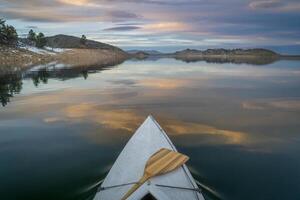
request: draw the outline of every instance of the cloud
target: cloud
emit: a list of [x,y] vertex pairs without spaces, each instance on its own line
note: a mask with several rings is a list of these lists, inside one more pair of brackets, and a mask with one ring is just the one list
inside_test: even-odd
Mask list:
[[300,11],[300,2],[297,0],[264,0],[258,1],[260,0],[256,0],[249,3],[249,7],[253,9],[258,9],[262,10],[266,9],[275,11],[280,13],[281,12],[291,12]]
[[136,14],[119,10],[102,10],[98,8],[75,8],[69,9],[65,8],[51,9],[42,7],[38,9],[28,9],[10,8],[0,9],[0,14],[10,19],[20,19],[24,21],[35,22],[75,22],[108,21],[117,21],[115,22],[139,18]]
[[[186,5],[187,3],[187,1],[185,0],[126,0],[128,1],[120,0],[91,0],[91,1],[99,3],[122,3],[129,4],[127,3],[134,4],[145,4],[160,5],[171,6],[182,5]],[[189,0],[188,4],[197,4],[201,3],[201,1],[199,0]],[[205,2],[203,1],[202,1],[203,4]]]
[[129,31],[139,29],[141,28],[137,26],[118,26],[116,27],[115,27],[103,29],[105,31]]
[[[296,0],[254,0],[246,1],[230,0],[226,1],[212,0],[131,0],[126,1],[120,0],[4,0],[0,0],[0,15],[8,20],[15,20],[19,26],[18,28],[27,26],[29,22],[39,22],[68,23],[72,30],[76,30],[76,34],[94,34],[93,38],[102,38],[107,37],[109,42],[116,45],[131,44],[136,43],[136,46],[163,45],[169,45],[168,41],[172,40],[172,45],[182,46],[190,45],[202,47],[207,44],[206,48],[214,46],[227,48],[259,46],[264,47],[270,45],[288,45],[295,44],[299,39],[300,27],[298,18],[299,18],[300,3]],[[54,29],[56,24],[47,27],[42,24],[38,24],[39,27],[54,34],[60,33],[65,30]],[[85,28],[77,28],[81,21]],[[95,33],[99,29],[105,31]],[[76,22],[72,26],[70,22]],[[90,22],[88,26],[85,23]]]
[[90,1],[91,0],[59,0],[57,1],[65,4],[67,4],[79,6],[89,5]]
[[0,0],[0,4],[5,4],[6,6],[13,7],[28,7],[26,8],[32,7],[30,8],[39,7],[43,7],[56,6],[60,4],[58,1],[54,0],[55,1],[43,0],[21,0],[23,1],[15,0]]
[[142,29],[156,32],[175,31],[185,31],[190,30],[191,27],[187,24],[180,22],[161,22],[157,23],[147,24],[142,27],[144,28]]
[[278,0],[264,0],[260,1],[254,1],[249,4],[250,7],[254,9],[258,9],[271,8],[275,8],[280,7],[284,5],[284,3]]
[[120,10],[112,10],[107,12],[106,11],[107,16],[109,16],[114,19],[135,19],[139,17],[134,13],[129,12]]
[[63,22],[77,20],[83,20],[80,16],[76,16],[71,14],[65,13],[60,13],[56,11],[51,10],[26,10],[12,9],[8,9],[2,10],[1,8],[0,13],[7,18],[12,19],[20,19],[24,21],[35,22]]
[[101,4],[88,0],[54,0],[56,1],[44,0],[39,1],[35,0],[24,0],[20,2],[15,0],[10,1],[4,0],[2,4],[0,0],[0,15],[7,19],[19,19],[23,21],[40,22],[76,22],[97,21],[101,22],[110,21],[115,22],[124,21],[132,19],[137,19],[138,17],[135,13],[128,11],[116,8],[113,6],[106,4]]

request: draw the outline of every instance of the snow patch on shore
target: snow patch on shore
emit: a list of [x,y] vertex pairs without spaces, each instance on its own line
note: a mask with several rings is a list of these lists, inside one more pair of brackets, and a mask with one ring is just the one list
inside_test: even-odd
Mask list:
[[64,52],[69,50],[71,49],[55,48],[49,47],[39,48],[32,46],[23,46],[19,48],[25,49],[34,53],[36,53],[42,55],[56,55],[56,54]]
[[60,48],[56,48],[48,47],[44,47],[44,49],[45,49],[52,52],[59,53],[60,53],[71,50],[72,49]]

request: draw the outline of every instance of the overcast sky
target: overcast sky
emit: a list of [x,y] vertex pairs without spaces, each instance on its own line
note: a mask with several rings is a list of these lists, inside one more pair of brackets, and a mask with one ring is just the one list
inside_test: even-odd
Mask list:
[[122,47],[126,49],[155,49],[168,51],[186,48],[212,48],[223,47],[227,48],[244,47],[269,47],[282,52],[300,53],[300,0],[126,0],[10,0],[0,0],[0,16],[16,27],[20,35],[27,33],[31,28],[37,31],[43,31],[47,36],[61,33],[79,36],[83,34],[87,35],[89,39],[93,39]]

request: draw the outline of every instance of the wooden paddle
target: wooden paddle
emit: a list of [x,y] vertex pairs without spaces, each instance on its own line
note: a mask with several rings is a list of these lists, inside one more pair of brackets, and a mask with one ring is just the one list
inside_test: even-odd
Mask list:
[[168,149],[162,148],[151,156],[147,162],[145,168],[143,177],[128,191],[122,199],[123,200],[125,200],[132,194],[141,186],[148,180],[153,177],[160,175],[165,174],[174,170],[186,163],[189,158],[188,156],[182,154]]

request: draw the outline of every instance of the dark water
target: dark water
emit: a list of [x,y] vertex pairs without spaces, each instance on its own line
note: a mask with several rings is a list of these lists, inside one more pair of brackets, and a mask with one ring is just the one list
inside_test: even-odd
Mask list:
[[245,200],[260,199],[264,200],[299,199],[300,193],[300,61],[281,61],[267,65],[227,64],[217,64],[202,62],[189,63],[168,59],[162,59],[157,61],[128,61],[120,65],[103,70],[61,69],[33,70],[25,73],[2,76],[0,80],[0,98],[3,107],[0,107],[0,192],[2,200],[78,200],[92,199],[96,191],[98,182],[103,179],[126,142],[138,126],[151,113],[167,132],[179,150],[191,157],[188,165],[195,178],[212,191],[204,193],[212,199]]

